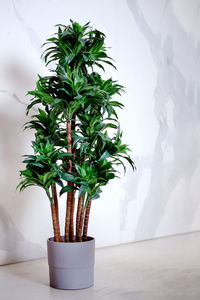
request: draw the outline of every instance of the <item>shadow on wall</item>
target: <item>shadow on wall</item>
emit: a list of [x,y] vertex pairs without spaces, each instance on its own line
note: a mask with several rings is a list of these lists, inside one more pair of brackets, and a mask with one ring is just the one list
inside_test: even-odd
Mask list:
[[29,199],[23,199],[23,195],[20,199],[18,193],[15,189],[19,181],[19,169],[23,168],[21,164],[22,156],[26,143],[25,139],[22,139],[22,126],[27,120],[25,117],[25,101],[20,100],[17,94],[25,94],[25,91],[30,87],[31,77],[31,72],[25,68],[24,74],[20,66],[20,60],[15,59],[12,65],[11,61],[3,66],[3,70],[8,79],[7,80],[9,90],[0,88],[1,103],[0,106],[1,110],[0,115],[0,126],[1,130],[0,135],[0,161],[1,165],[0,182],[0,192],[1,192],[0,207],[0,264],[11,263],[28,259],[32,259],[45,256],[46,252],[43,248],[26,240],[22,233],[18,229],[12,219],[12,215],[14,219],[23,220],[23,215],[26,203],[29,204]]
[[[179,219],[177,223],[175,212],[167,217],[169,222],[171,217],[171,223],[163,230],[164,234],[172,234],[186,232],[190,231],[199,204],[197,190],[196,194],[190,190],[190,184],[193,176],[197,169],[200,158],[200,142],[199,138],[200,122],[199,82],[200,74],[200,56],[199,47],[184,30],[177,18],[173,10],[172,1],[163,1],[163,7],[160,11],[160,15],[163,14],[162,32],[159,27],[155,33],[148,23],[145,13],[149,10],[142,9],[148,3],[143,1],[135,1],[127,0],[127,3],[138,27],[141,31],[149,44],[154,61],[158,71],[157,84],[155,92],[155,106],[154,111],[159,124],[159,130],[153,155],[148,160],[146,165],[141,163],[142,169],[140,173],[145,171],[146,167],[151,169],[151,181],[147,196],[145,199],[141,213],[139,217],[134,239],[136,240],[147,239],[155,237],[165,214],[169,200],[177,188],[180,194],[174,198],[173,209],[177,209]],[[150,8],[156,16],[156,4]],[[184,210],[187,211],[187,217],[184,219]],[[177,64],[182,60],[181,67]],[[144,162],[146,158],[141,158]]]

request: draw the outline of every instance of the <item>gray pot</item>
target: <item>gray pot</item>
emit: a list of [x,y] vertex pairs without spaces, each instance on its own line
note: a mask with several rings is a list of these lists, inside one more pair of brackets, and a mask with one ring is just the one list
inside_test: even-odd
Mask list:
[[80,289],[87,288],[93,286],[94,282],[94,265],[95,243],[95,239],[91,237],[88,237],[88,240],[83,242],[66,243],[64,242],[55,242],[53,238],[48,238],[47,242],[48,260],[49,268],[50,286],[59,289]]

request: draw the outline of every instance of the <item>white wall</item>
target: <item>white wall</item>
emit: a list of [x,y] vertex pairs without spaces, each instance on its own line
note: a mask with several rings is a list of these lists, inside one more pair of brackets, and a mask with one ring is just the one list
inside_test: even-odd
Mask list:
[[[47,72],[40,58],[42,52],[40,46],[56,29],[52,26],[58,23],[68,24],[70,18],[83,24],[90,20],[92,26],[104,32],[107,37],[107,46],[111,46],[110,55],[117,61],[118,73],[108,67],[106,77],[111,76],[127,87],[124,97],[125,109],[120,114],[120,119],[124,133],[124,142],[128,143],[133,150],[133,157],[138,168],[134,174],[128,166],[127,175],[120,180],[115,180],[105,187],[101,198],[93,202],[90,223],[89,234],[96,237],[97,247],[198,230],[200,227],[199,185],[200,153],[199,131],[200,127],[200,90],[199,86],[200,58],[199,28],[200,0],[149,1],[123,0],[98,1],[87,0],[83,1],[49,0],[38,1],[12,0],[0,2],[0,29],[0,124],[1,128],[0,155],[1,170],[0,175],[0,188],[1,192],[0,205],[0,264],[40,257],[46,255],[46,240],[52,233],[49,204],[43,191],[37,188],[31,188],[20,194],[15,191],[19,176],[17,171],[23,168],[21,155],[30,152],[31,133],[22,131],[22,125],[26,122],[25,111],[28,100],[25,96],[26,92],[34,88],[38,73],[43,75]],[[65,197],[60,200],[61,218],[64,219],[65,209]]]

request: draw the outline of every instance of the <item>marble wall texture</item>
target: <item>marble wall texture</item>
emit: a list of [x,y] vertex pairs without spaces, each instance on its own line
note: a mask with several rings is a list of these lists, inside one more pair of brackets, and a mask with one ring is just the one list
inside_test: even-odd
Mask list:
[[[22,168],[21,155],[31,153],[30,143],[33,133],[21,131],[23,124],[28,120],[24,113],[29,100],[25,95],[27,91],[34,88],[38,73],[44,75],[47,71],[40,59],[42,43],[55,31],[54,25],[58,23],[68,23],[70,18],[83,24],[90,20],[92,25],[107,34],[106,46],[111,46],[109,53],[117,62],[117,72],[108,67],[105,77],[111,76],[127,87],[123,98],[125,109],[119,113],[124,135],[124,142],[128,143],[133,150],[133,157],[138,168],[134,174],[128,166],[126,176],[115,180],[105,187],[100,199],[93,201],[89,234],[95,236],[97,247],[155,238],[170,235],[200,230],[200,205],[199,201],[200,163],[200,33],[200,0],[109,0],[96,1],[88,0],[83,1],[51,0],[8,0],[0,2],[0,129],[0,188],[1,192],[0,203],[0,264],[8,263],[46,256],[46,240],[52,233],[49,204],[43,191],[37,188],[31,188],[20,194],[14,190],[19,180],[18,170]],[[65,196],[60,201],[62,220],[65,214]]]

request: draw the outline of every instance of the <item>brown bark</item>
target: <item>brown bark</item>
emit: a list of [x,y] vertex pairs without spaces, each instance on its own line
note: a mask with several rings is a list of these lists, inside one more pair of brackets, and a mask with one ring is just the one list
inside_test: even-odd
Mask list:
[[[77,212],[76,219],[76,238],[78,241],[79,231],[80,231],[79,228],[80,221],[81,215],[81,210],[82,206],[83,196],[80,196],[78,200]],[[86,154],[84,152],[83,155],[82,163],[84,162],[86,158]],[[79,238],[80,240],[80,237]]]
[[[72,144],[71,129],[71,121],[68,121],[66,126],[67,132],[67,151],[68,153],[72,153]],[[68,172],[71,172],[72,170],[72,162],[73,161],[69,160],[68,165]]]
[[[70,224],[71,208],[72,204],[73,191],[68,191],[67,196],[67,202],[65,226],[65,240],[66,242],[70,242],[70,238],[69,234]],[[71,130],[71,122],[69,121],[68,120],[66,128],[67,130],[67,149],[68,153],[72,153],[72,147]],[[68,162],[68,172],[72,172],[72,162],[70,159]],[[68,182],[68,185],[72,185],[72,183],[70,182]]]
[[[71,129],[74,133],[75,130],[76,120],[76,115],[74,112],[72,119],[73,117],[71,124]],[[73,147],[72,154],[73,152],[73,157],[75,160],[76,152],[76,147]],[[72,139],[72,144],[73,146],[74,139]]]
[[70,223],[69,232],[70,242],[74,242],[75,241],[74,232],[74,215],[75,199],[75,193],[76,192],[72,191],[71,199],[71,203],[70,218]]
[[81,213],[82,203],[82,196],[80,196],[78,200],[77,212],[76,219],[76,239],[78,239],[79,231],[79,226]]
[[51,203],[51,209],[52,219],[53,225],[54,235],[54,239],[56,242],[60,242],[61,240],[60,232],[60,228],[58,224],[57,216],[56,211],[55,203]]
[[[67,204],[66,213],[65,228],[65,240],[66,242],[70,242],[69,230],[70,226],[70,221],[71,209],[72,195],[73,197],[72,192],[73,191],[68,191],[67,196]],[[69,183],[68,183],[69,185],[71,184]]]
[[[70,223],[69,227],[70,225],[69,231],[70,241],[73,242],[75,241],[74,232],[74,215],[75,199],[75,191],[72,191],[71,203],[70,218]],[[72,118],[71,127],[71,131],[74,131],[75,129],[75,124],[76,114],[74,113]],[[73,158],[75,159],[76,153],[76,147],[74,147],[73,150],[72,150],[71,150],[73,154]],[[72,137],[71,140],[71,149],[72,149],[73,141]]]
[[87,240],[87,234],[89,221],[89,217],[91,208],[91,202],[93,201],[89,200],[86,210],[85,218],[84,222],[83,237],[84,240]]
[[55,207],[56,215],[58,226],[60,229],[59,218],[59,214],[58,201],[57,194],[56,183],[54,183],[53,186],[53,195]]
[[85,209],[83,207],[81,210],[81,213],[79,225],[78,234],[77,238],[78,242],[82,242],[82,235],[83,225],[85,213]]

